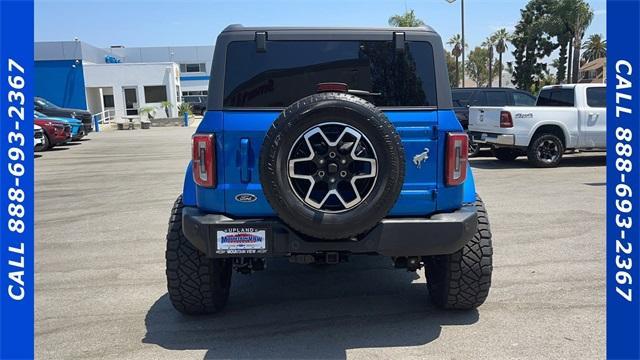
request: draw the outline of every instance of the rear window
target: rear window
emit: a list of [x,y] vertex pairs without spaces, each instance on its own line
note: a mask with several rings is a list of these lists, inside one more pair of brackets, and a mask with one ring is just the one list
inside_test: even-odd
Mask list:
[[473,91],[467,90],[453,90],[452,93],[452,98],[453,106],[456,107],[464,107],[468,105],[472,94],[473,94]]
[[593,87],[591,88],[587,88],[586,92],[587,96],[587,103],[589,107],[606,107],[606,87]]
[[513,95],[514,105],[517,106],[534,106],[536,102],[536,98],[528,94],[518,92],[514,92]]
[[508,101],[507,94],[505,91],[490,91],[486,92],[486,106],[504,106],[508,105]]
[[406,50],[402,53],[396,52],[392,41],[267,41],[265,52],[257,52],[255,41],[238,41],[229,44],[227,50],[224,90],[224,107],[285,107],[302,98],[317,92],[317,84],[325,82],[335,82],[346,83],[350,89],[367,91],[376,95],[363,97],[377,106],[436,106],[436,88],[432,46],[427,42],[407,42]]
[[551,89],[544,89],[540,91],[537,102],[536,106],[544,106],[567,107],[574,107],[574,89],[570,88],[559,88],[555,89]]

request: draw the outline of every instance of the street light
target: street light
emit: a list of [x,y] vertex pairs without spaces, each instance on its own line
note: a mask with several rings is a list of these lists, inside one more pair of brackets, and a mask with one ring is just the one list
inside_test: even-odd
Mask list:
[[[462,86],[464,89],[465,85],[465,47],[464,26],[464,0],[460,0],[461,4],[461,29],[462,51]],[[445,0],[449,3],[453,3],[457,0]]]

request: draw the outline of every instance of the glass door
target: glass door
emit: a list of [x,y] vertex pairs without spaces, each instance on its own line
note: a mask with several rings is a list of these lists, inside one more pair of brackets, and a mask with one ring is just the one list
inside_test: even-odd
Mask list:
[[137,87],[132,87],[128,88],[123,88],[124,92],[126,116],[135,116],[139,114],[138,110],[139,110],[138,98],[137,91]]

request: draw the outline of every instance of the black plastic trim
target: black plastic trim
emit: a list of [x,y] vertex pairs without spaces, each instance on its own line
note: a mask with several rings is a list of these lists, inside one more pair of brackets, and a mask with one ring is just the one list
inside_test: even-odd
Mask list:
[[[294,231],[276,218],[262,219],[234,219],[218,214],[207,214],[194,207],[183,207],[183,232],[187,239],[198,249],[212,258],[246,256],[275,257],[289,256],[293,254],[312,254],[320,252],[344,252],[354,254],[368,254],[375,253],[387,256],[419,256],[449,254],[461,249],[475,234],[477,227],[477,217],[475,205],[466,205],[455,212],[436,214],[426,218],[390,218],[384,219],[370,231],[356,240],[334,241],[321,241],[309,238]],[[216,230],[231,227],[251,227],[267,230],[267,251],[258,255],[226,254],[217,254]]]

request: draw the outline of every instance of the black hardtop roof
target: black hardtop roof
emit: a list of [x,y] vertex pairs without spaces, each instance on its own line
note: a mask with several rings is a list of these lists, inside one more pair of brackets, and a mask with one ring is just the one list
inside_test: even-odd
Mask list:
[[365,33],[372,32],[427,32],[437,34],[434,29],[427,25],[419,27],[308,27],[296,26],[292,27],[272,26],[264,26],[260,27],[250,26],[246,27],[240,24],[233,24],[226,27],[222,32],[236,32],[245,31],[250,32],[263,31],[267,32],[272,31],[298,33],[307,33],[318,32],[316,33],[343,32]]
[[[238,41],[254,41],[258,42],[271,41],[327,41],[331,40],[342,41],[355,41],[359,40],[378,41],[388,41],[395,40],[398,47],[398,35],[403,36],[405,41],[420,41],[429,42],[433,48],[435,79],[437,90],[437,108],[442,109],[452,109],[451,93],[442,40],[439,34],[429,26],[415,27],[280,27],[258,26],[247,27],[238,24],[227,26],[217,37],[209,85],[208,110],[223,110],[224,83],[226,71],[226,65],[227,47],[230,43]],[[217,76],[213,76],[214,68]]]

